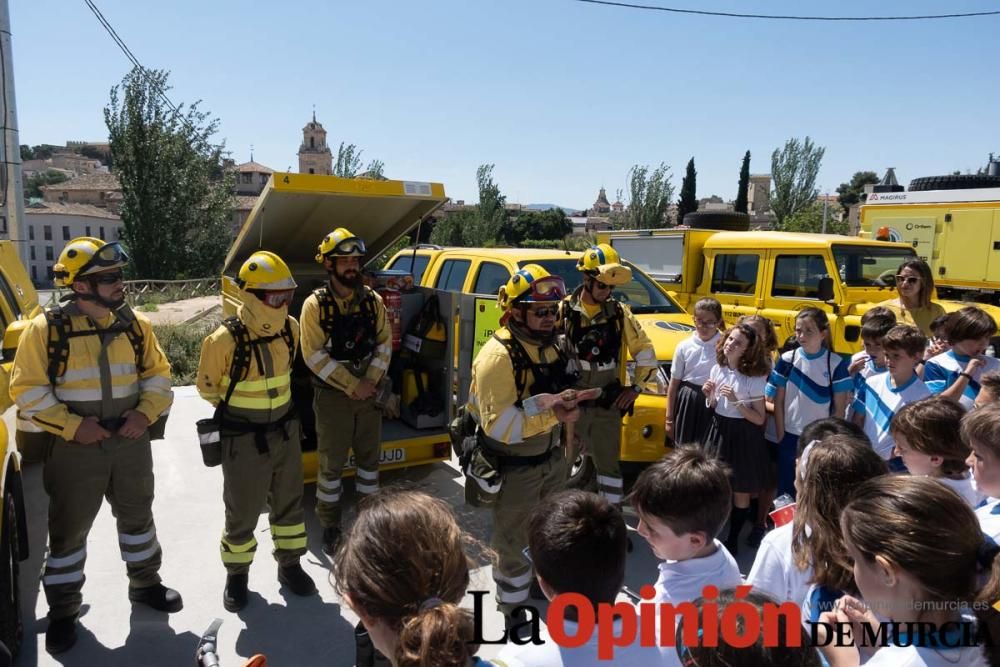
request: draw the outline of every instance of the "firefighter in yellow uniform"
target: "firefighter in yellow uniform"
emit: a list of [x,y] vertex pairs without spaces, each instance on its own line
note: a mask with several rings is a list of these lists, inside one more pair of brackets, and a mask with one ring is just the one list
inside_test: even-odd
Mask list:
[[566,375],[568,358],[561,349],[555,326],[559,303],[565,296],[565,286],[561,278],[551,275],[541,266],[530,264],[517,271],[499,291],[498,303],[505,312],[501,320],[502,327],[483,346],[473,362],[467,412],[476,421],[478,443],[496,462],[502,481],[493,509],[493,530],[490,544],[500,558],[492,573],[497,586],[497,603],[509,626],[521,620],[513,616],[517,606],[526,602],[533,577],[530,563],[522,555],[527,543],[527,517],[541,499],[564,485],[566,474],[565,461],[560,444],[561,422],[576,421],[579,409],[558,407],[532,415],[525,412],[522,401],[530,396],[541,393],[555,393],[571,386],[573,380]]
[[381,413],[375,401],[377,387],[388,368],[392,355],[391,334],[384,304],[378,294],[362,283],[361,261],[366,252],[364,241],[344,228],[337,228],[322,239],[315,259],[327,270],[329,279],[326,285],[314,291],[304,302],[301,313],[303,359],[312,373],[319,468],[316,491],[316,513],[323,530],[323,549],[332,556],[340,537],[342,482],[341,477],[351,448],[354,452],[356,492],[368,496],[378,490],[379,465],[381,448]]
[[45,645],[52,654],[68,650],[75,642],[87,551],[87,536],[104,498],[108,499],[117,522],[119,548],[129,576],[129,599],[171,613],[183,607],[179,593],[162,585],[158,572],[162,554],[153,520],[154,479],[149,426],[163,417],[172,403],[170,367],[147,318],[125,305],[122,269],[129,260],[118,244],[84,236],[68,242],[54,267],[55,285],[71,289],[65,304],[33,318],[22,334],[12,372],[9,391],[18,408],[19,431],[47,438],[43,478],[49,501],[48,516],[49,544],[42,580],[50,611]]
[[[568,349],[579,372],[578,388],[603,388],[601,398],[582,404],[580,421],[575,430],[596,467],[598,492],[611,503],[620,505],[623,497],[623,483],[619,462],[621,425],[623,414],[629,411],[642,390],[654,390],[658,366],[653,345],[628,307],[611,296],[613,289],[629,282],[632,277],[631,270],[622,265],[617,250],[603,243],[585,250],[576,267],[583,273],[582,283],[562,304],[561,321]],[[627,349],[635,362],[634,379],[630,385],[624,387],[619,378]]]
[[307,541],[302,504],[303,475],[301,458],[300,425],[291,395],[291,374],[299,332],[298,322],[287,313],[297,286],[286,263],[274,253],[257,251],[244,262],[237,276],[242,298],[236,316],[227,320],[203,341],[197,379],[198,394],[218,408],[215,420],[221,437],[225,512],[225,528],[219,551],[228,575],[223,597],[225,609],[235,612],[246,606],[248,599],[248,572],[258,544],[254,534],[262,508],[267,505],[279,581],[296,595],[311,595],[317,591],[313,581],[302,569],[299,558],[306,552]]

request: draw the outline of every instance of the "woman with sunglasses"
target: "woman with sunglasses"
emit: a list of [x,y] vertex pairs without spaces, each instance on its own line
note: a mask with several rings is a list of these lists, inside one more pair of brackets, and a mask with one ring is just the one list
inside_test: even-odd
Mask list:
[[[483,346],[473,362],[466,412],[476,421],[478,452],[500,475],[499,483],[493,485],[491,547],[499,557],[492,573],[497,586],[497,602],[509,628],[525,620],[523,616],[515,617],[513,612],[527,602],[533,577],[530,565],[521,552],[528,545],[527,522],[530,511],[544,498],[563,486],[566,476],[566,464],[560,444],[560,423],[578,421],[580,411],[573,402],[532,414],[525,409],[524,400],[539,393],[557,393],[572,386],[575,379],[567,374],[568,359],[555,328],[560,301],[566,296],[564,281],[534,263],[518,270],[498,292],[498,304],[504,311],[500,328]],[[481,481],[470,474],[466,480],[467,492]]]
[[[220,552],[227,575],[223,598],[224,608],[234,613],[248,604],[248,572],[257,548],[255,533],[261,508],[268,504],[274,557],[278,565],[278,580],[296,595],[305,596],[317,592],[313,580],[301,569],[300,558],[306,551],[306,534],[302,505],[302,473],[299,420],[292,400],[290,378],[300,326],[287,312],[297,286],[286,263],[272,252],[257,251],[243,263],[236,282],[241,289],[242,302],[236,316],[228,319],[203,341],[197,379],[198,393],[216,407],[214,436],[221,440],[221,461],[224,487],[225,523]],[[207,441],[206,434],[199,428],[200,437]]]
[[931,324],[936,318],[945,314],[944,308],[938,303],[931,301],[934,290],[934,280],[929,265],[921,259],[911,259],[902,263],[896,271],[895,281],[898,297],[878,304],[887,308],[896,315],[897,323],[915,325],[925,336],[932,337]]

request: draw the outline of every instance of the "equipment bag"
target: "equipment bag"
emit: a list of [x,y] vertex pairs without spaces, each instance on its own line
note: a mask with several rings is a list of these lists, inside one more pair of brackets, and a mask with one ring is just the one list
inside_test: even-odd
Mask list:
[[447,326],[440,312],[439,297],[435,294],[427,298],[419,314],[411,321],[403,340],[403,346],[406,357],[412,358],[419,362],[440,362],[444,357],[447,347]]

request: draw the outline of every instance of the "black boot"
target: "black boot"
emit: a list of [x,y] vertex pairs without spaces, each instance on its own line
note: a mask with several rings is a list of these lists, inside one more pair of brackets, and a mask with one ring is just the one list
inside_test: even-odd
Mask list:
[[248,573],[242,573],[240,574],[228,574],[223,596],[224,608],[228,611],[233,612],[237,612],[244,608],[248,602]]
[[179,611],[183,608],[182,598],[177,591],[166,587],[160,582],[152,586],[137,588],[130,587],[128,595],[131,601],[145,604],[156,610],[171,613]]
[[46,651],[51,654],[55,655],[67,651],[74,646],[77,640],[77,620],[78,616],[74,614],[75,615],[58,618],[50,618],[46,634],[45,641]]
[[325,527],[323,533],[323,552],[330,556],[335,555],[338,546],[342,535],[342,532],[340,528],[336,526]]
[[301,596],[307,596],[315,594],[317,590],[312,578],[307,574],[306,575],[299,562],[293,564],[279,567],[278,576],[279,582],[285,586],[296,595]]

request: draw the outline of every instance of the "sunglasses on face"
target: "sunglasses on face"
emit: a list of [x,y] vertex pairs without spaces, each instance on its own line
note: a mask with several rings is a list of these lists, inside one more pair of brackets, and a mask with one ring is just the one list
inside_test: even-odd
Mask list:
[[558,306],[549,307],[534,309],[529,309],[528,312],[534,316],[540,319],[548,317],[553,317],[557,316],[558,310]]
[[123,274],[120,270],[116,272],[111,272],[98,274],[92,277],[97,284],[106,285],[112,285],[123,281]]
[[897,284],[909,284],[918,283],[921,279],[918,277],[897,275],[895,278]]
[[612,286],[603,282],[599,281],[595,279],[594,283],[597,288],[602,290],[611,289]]

